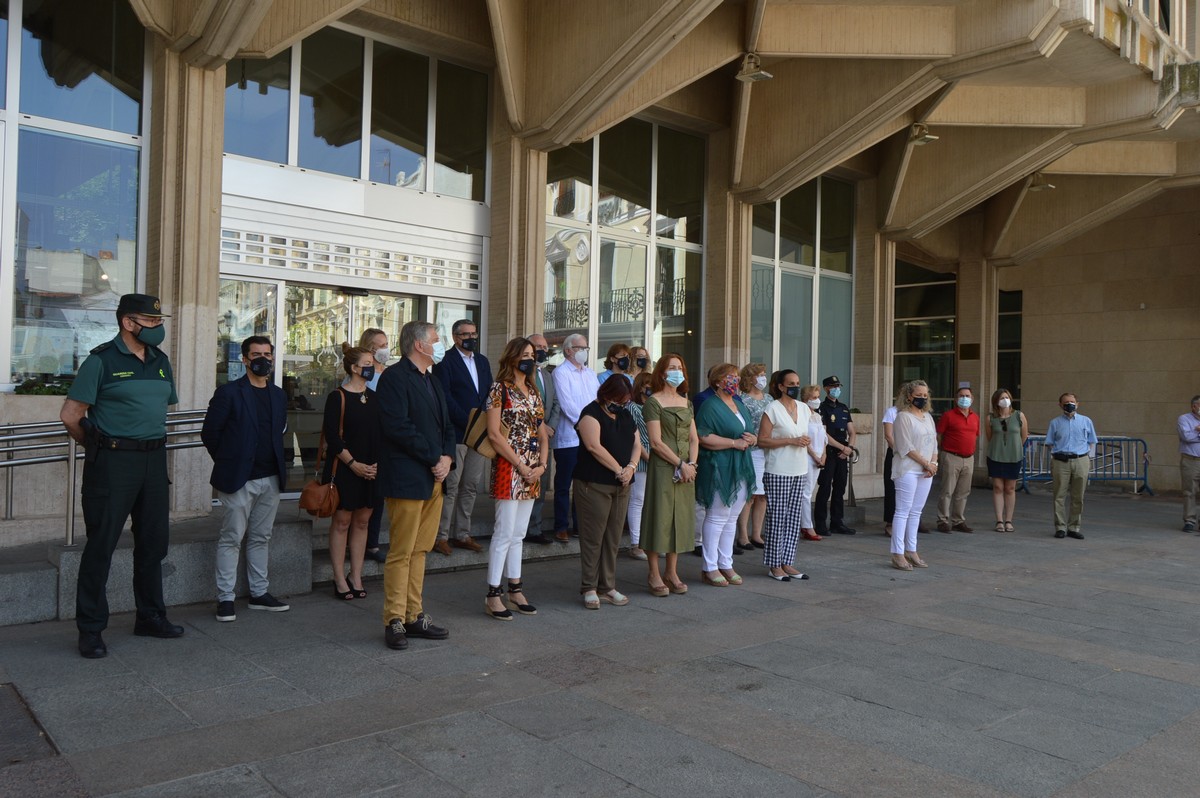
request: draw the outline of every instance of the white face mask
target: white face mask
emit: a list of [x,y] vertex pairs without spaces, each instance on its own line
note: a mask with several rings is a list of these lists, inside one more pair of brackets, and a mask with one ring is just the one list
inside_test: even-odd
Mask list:
[[588,358],[588,351],[585,349],[579,349],[574,352],[573,358],[577,364],[582,366],[587,364]]
[[809,399],[806,403],[811,409],[816,410],[820,408],[821,402],[819,399]]
[[446,352],[445,345],[439,339],[439,341],[430,345],[432,349],[431,358],[435,364],[440,363],[444,357]]
[[765,375],[761,375],[756,378],[755,383],[756,386],[759,390],[763,390],[767,387],[768,379]]
[[382,365],[384,365],[390,360],[390,351],[388,347],[381,347],[375,350],[374,355],[375,360]]
[[1000,408],[1009,408],[1011,405],[1011,400],[1006,397],[1002,397],[997,403]]

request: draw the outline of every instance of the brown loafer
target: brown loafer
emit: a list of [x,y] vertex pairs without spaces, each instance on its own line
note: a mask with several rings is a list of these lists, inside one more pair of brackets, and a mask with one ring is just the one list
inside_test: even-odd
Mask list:
[[555,533],[555,539],[559,542],[565,543],[569,542],[570,538],[569,534],[566,530],[562,530]]
[[452,553],[450,545],[445,539],[436,541],[432,550],[449,557]]
[[469,550],[475,552],[479,552],[483,550],[482,546],[475,541],[469,535],[468,537],[453,540],[453,546]]
[[951,533],[951,526],[946,522],[939,521],[936,526],[938,531],[944,533]]
[[963,522],[953,526],[953,530],[965,533],[971,533],[974,531],[972,527],[968,526],[965,522]]

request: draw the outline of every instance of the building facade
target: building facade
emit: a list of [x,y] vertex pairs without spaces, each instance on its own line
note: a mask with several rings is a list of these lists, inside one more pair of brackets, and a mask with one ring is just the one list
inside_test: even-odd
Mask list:
[[[355,0],[172,2],[165,0],[11,0],[1,5],[0,208],[0,410],[8,422],[55,419],[60,398],[18,395],[22,384],[68,381],[90,348],[112,336],[118,295],[138,289],[160,295],[172,316],[167,347],[176,365],[182,408],[203,408],[216,384],[241,376],[236,344],[254,332],[277,341],[277,380],[289,396],[293,488],[311,466],[324,396],[340,381],[340,344],[375,326],[394,337],[405,321],[476,319],[492,354],[511,336],[543,330],[553,345],[576,330],[588,334],[595,363],[616,340],[682,355],[701,388],[705,369],[724,360],[796,369],[807,383],[837,373],[868,432],[903,379],[926,378],[940,407],[968,380],[981,400],[999,385],[1013,389],[1035,430],[1045,428],[1061,391],[1074,390],[1102,433],[1147,438],[1155,457],[1151,485],[1175,487],[1171,421],[1194,393],[1200,297],[1195,228],[1200,204],[1200,80],[1196,0],[930,0],[926,3],[651,0],[617,3]],[[60,502],[47,467],[22,469],[15,479],[10,544],[52,536]],[[203,452],[174,453],[176,514],[205,513],[210,498]],[[866,435],[855,480],[859,497],[879,494],[880,435]]]

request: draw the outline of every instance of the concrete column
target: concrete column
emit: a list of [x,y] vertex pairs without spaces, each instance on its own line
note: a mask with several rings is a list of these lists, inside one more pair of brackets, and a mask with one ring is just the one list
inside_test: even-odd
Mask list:
[[724,130],[709,136],[706,175],[706,228],[703,284],[702,363],[688,365],[694,386],[704,387],[708,368],[722,362],[731,362],[741,367],[749,358],[750,271],[750,229],[751,207],[730,194],[731,132]]
[[511,131],[501,103],[495,103],[493,109],[491,213],[491,236],[486,269],[485,303],[488,314],[485,323],[486,351],[496,357],[511,337],[541,331],[543,327],[544,291],[545,186],[547,171],[547,153],[528,147]]
[[962,217],[960,224],[960,261],[957,274],[956,301],[956,383],[969,382],[975,395],[977,411],[986,404],[987,397],[995,386],[997,311],[997,291],[995,267],[988,263],[983,256],[984,215],[972,214]]
[[[177,409],[204,409],[215,387],[216,316],[218,292],[224,93],[224,67],[209,71],[190,66],[159,37],[153,37],[153,58],[151,135],[146,160],[150,181],[147,234],[146,291],[160,296],[170,313],[168,340],[180,401]],[[179,516],[209,512],[212,493],[206,480],[184,475],[208,474],[212,463],[203,448],[178,451],[171,458],[175,478],[171,511]]]

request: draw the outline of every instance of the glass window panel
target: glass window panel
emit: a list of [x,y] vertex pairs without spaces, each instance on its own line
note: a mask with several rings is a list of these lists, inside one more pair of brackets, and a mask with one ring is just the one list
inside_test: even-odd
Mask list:
[[998,316],[998,348],[1004,350],[1020,349],[1022,340],[1022,316],[1018,314]]
[[434,192],[482,202],[485,198],[485,178],[487,161],[488,99],[488,75],[439,60],[437,64],[436,157]]
[[669,352],[677,353],[684,359],[690,377],[689,381],[693,394],[707,387],[704,377],[706,366],[701,361],[700,319],[701,313],[701,273],[702,257],[700,253],[660,246],[657,250],[656,294],[655,315],[651,342],[649,346],[651,359],[657,359]]
[[20,157],[17,173],[16,243],[14,285],[13,382],[35,375],[72,375],[91,349],[115,335],[115,312],[121,294],[136,291],[138,218],[139,150],[134,147],[115,145],[25,128],[19,132]]
[[775,228],[777,203],[772,202],[752,206],[752,256],[774,260],[775,256]]
[[226,68],[224,139],[223,152],[280,163],[287,163],[291,54],[290,49],[269,59],[232,59]]
[[6,108],[7,64],[7,52],[9,5],[6,0],[0,3],[0,108]]
[[852,343],[853,331],[853,284],[849,279],[823,274],[820,280],[817,372],[815,376],[818,382],[828,375],[837,375],[843,383],[842,401],[853,407]]
[[549,152],[547,162],[547,214],[556,217],[591,223],[593,142],[589,141],[571,145]]
[[703,138],[686,134],[668,128],[658,127],[657,235],[693,243],[701,243],[703,230],[705,169],[705,142]]
[[301,167],[352,177],[360,177],[364,74],[362,37],[332,28],[325,28],[305,39],[301,49],[300,111],[298,128],[299,146],[299,163]]
[[[448,350],[454,346],[452,334],[453,323],[462,319],[469,319],[472,323],[479,324],[480,316],[480,310],[479,305],[453,301],[437,300],[434,304],[434,322],[437,328],[440,340]],[[498,371],[498,364],[495,358],[501,353],[494,353],[492,362]],[[398,344],[392,347],[398,356],[400,354]]]
[[997,386],[1007,388],[1013,396],[1014,407],[1019,404],[1021,388],[1021,351],[999,352],[997,358]]
[[600,271],[598,340],[593,345],[591,354],[593,367],[599,371],[603,371],[603,359],[609,347],[616,342],[639,346],[644,344],[646,303],[646,267],[647,245],[602,239],[598,266]]
[[399,333],[404,324],[415,319],[418,306],[417,299],[413,297],[377,294],[352,297],[352,336],[348,339],[356,346],[364,330],[371,328],[383,330],[388,338],[388,344],[395,358],[399,356]]
[[926,319],[928,320],[896,321],[894,329],[894,348],[896,352],[927,352],[936,351],[953,352],[955,347],[955,319]]
[[424,189],[427,145],[429,59],[376,41],[374,45],[372,91],[372,120],[370,146],[370,181],[419,189]]
[[544,260],[545,276],[545,298],[543,320],[544,333],[551,344],[558,345],[568,335],[576,332],[587,333],[589,321],[590,264],[591,266],[590,235],[588,231],[554,226],[547,224]]
[[300,285],[288,285],[285,290],[284,346],[277,345],[275,369],[283,374],[283,387],[289,399],[288,436],[285,440],[285,456],[293,466],[299,459],[301,468],[289,468],[288,491],[300,491],[307,475],[314,473],[316,452],[319,440],[326,397],[346,378],[342,364],[341,343],[346,340],[350,322],[350,306],[345,297],[333,289]]
[[936,272],[898,259],[895,263],[895,277],[894,281],[897,286],[926,283],[955,282],[955,275],[951,273]]
[[852,261],[854,226],[854,184],[823,177],[821,181],[821,254],[820,269],[847,274],[852,272]]
[[221,278],[219,288],[217,325],[218,341],[216,384],[219,386],[240,378],[246,371],[241,359],[241,342],[251,335],[266,335],[274,341],[277,329],[276,314],[276,298],[277,284]]
[[817,181],[813,180],[784,196],[780,201],[780,261],[811,266],[814,265],[814,252],[816,233]]
[[998,308],[998,313],[1021,313],[1023,305],[1023,292],[1019,291],[999,291]]
[[895,290],[895,318],[900,319],[910,318],[954,316],[956,304],[955,295],[955,284],[939,285],[902,287]]
[[599,224],[638,233],[647,233],[651,185],[651,163],[652,127],[650,123],[631,118],[600,135],[600,161],[597,217]]
[[779,321],[780,357],[778,368],[789,368],[795,370],[804,384],[809,383],[812,365],[812,278],[806,275],[800,275],[784,271],[781,278],[780,317]]
[[751,287],[750,339],[751,362],[761,362],[766,364],[769,371],[776,370],[773,362],[774,320],[774,267],[752,262]]
[[21,112],[28,114],[134,134],[139,134],[143,85],[145,30],[125,0],[26,0],[24,7],[21,56]]
[[927,354],[896,355],[895,360],[895,374],[897,382],[901,383],[915,379],[922,379],[929,385],[934,411],[940,413],[953,407],[955,388],[954,376],[955,358],[952,354]]

